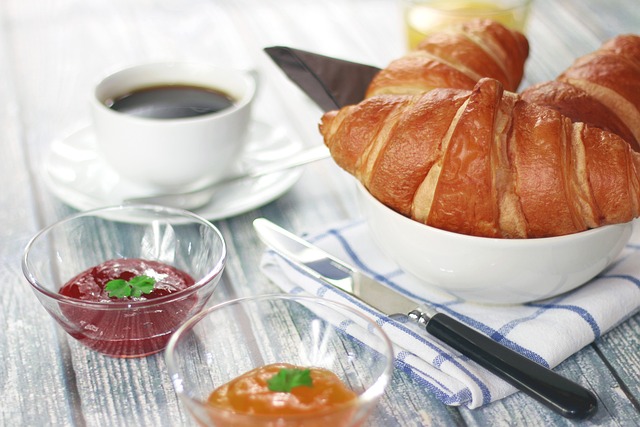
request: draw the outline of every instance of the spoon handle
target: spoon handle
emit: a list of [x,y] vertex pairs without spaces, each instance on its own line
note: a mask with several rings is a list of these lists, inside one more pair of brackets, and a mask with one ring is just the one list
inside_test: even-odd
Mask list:
[[329,157],[329,152],[327,147],[323,145],[318,146],[300,151],[283,160],[278,160],[256,166],[248,170],[235,175],[231,175],[208,185],[189,192],[181,193],[182,194],[194,194],[208,191],[227,184],[248,179],[252,179],[287,170]]
[[185,192],[160,194],[127,199],[123,202],[127,204],[136,203],[147,203],[164,205],[187,209],[194,209],[204,205],[210,201],[217,189],[229,184],[247,179],[253,179],[270,174],[287,170],[330,157],[329,149],[323,145],[319,145],[298,152],[283,160],[274,161],[257,166],[236,175],[232,175],[197,189]]
[[[324,159],[329,157],[330,154],[328,148],[324,145],[319,145],[315,147],[303,150],[295,154],[291,155],[288,159],[275,161],[257,166],[244,174],[230,177],[229,180],[234,181],[240,179],[251,178],[255,178],[286,170]],[[226,182],[226,179],[219,182]]]

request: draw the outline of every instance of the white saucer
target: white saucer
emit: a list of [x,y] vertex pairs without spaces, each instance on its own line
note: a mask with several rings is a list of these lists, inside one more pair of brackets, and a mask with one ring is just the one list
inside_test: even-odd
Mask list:
[[[99,154],[96,145],[96,141],[91,127],[86,126],[52,143],[43,168],[44,181],[53,194],[69,205],[81,211],[102,207],[120,204],[124,199],[152,195],[153,190],[126,180],[118,175]],[[302,170],[298,168],[232,184],[220,189],[209,204],[196,210],[196,213],[210,220],[222,219],[249,211],[275,200],[293,186],[300,177]],[[248,134],[249,140],[238,169],[242,169],[286,158],[303,148],[299,142],[290,139],[284,129],[276,128],[262,122],[254,121],[250,126]]]

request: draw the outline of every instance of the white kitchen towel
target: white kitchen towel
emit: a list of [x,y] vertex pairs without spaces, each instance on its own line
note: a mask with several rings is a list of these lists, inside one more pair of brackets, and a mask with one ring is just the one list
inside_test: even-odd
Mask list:
[[[640,231],[635,230],[630,241],[615,262],[589,283],[573,291],[548,300],[520,305],[502,306],[491,306],[467,303],[440,291],[426,289],[413,277],[401,271],[395,263],[384,257],[373,241],[364,221],[344,223],[303,237],[331,254],[419,302],[428,302],[439,310],[474,328],[542,365],[552,368],[593,341],[640,309]],[[295,294],[310,294],[346,303],[367,313],[377,321],[387,333],[395,345],[396,367],[406,372],[446,405],[464,405],[475,408],[503,398],[515,392],[514,388],[422,330],[405,316],[387,317],[345,293],[327,286],[269,249],[263,256],[261,267],[265,274],[285,292]]]

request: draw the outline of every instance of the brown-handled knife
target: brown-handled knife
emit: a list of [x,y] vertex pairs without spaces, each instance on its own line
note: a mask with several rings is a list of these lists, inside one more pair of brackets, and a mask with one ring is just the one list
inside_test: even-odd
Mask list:
[[597,400],[590,391],[547,368],[525,357],[452,318],[427,307],[418,304],[300,238],[263,218],[258,218],[253,223],[258,235],[266,245],[316,278],[328,284],[351,294],[386,315],[405,314],[426,328],[428,332],[515,387],[566,418],[585,419],[597,411]]
[[298,85],[313,101],[325,111],[335,110],[347,105],[356,104],[363,100],[368,85],[380,69],[372,66],[325,56],[293,48],[278,46],[265,48],[264,50],[292,81]]

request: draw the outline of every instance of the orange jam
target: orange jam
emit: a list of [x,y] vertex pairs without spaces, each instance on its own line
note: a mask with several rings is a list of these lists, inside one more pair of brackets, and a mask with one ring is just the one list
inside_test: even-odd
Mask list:
[[[352,408],[348,403],[356,399],[356,394],[345,386],[343,382],[331,371],[321,368],[302,368],[291,364],[280,363],[263,366],[252,370],[219,387],[209,396],[208,403],[212,406],[241,415],[272,416],[287,417],[287,416],[322,415],[323,422],[330,420],[336,422],[332,427],[339,425],[341,420],[348,420]],[[273,391],[269,388],[268,381],[278,374],[283,369],[309,369],[312,382],[311,386],[299,385],[292,388],[288,392],[280,391]],[[333,410],[344,409],[347,406],[348,411],[339,411],[335,416],[327,414]]]

